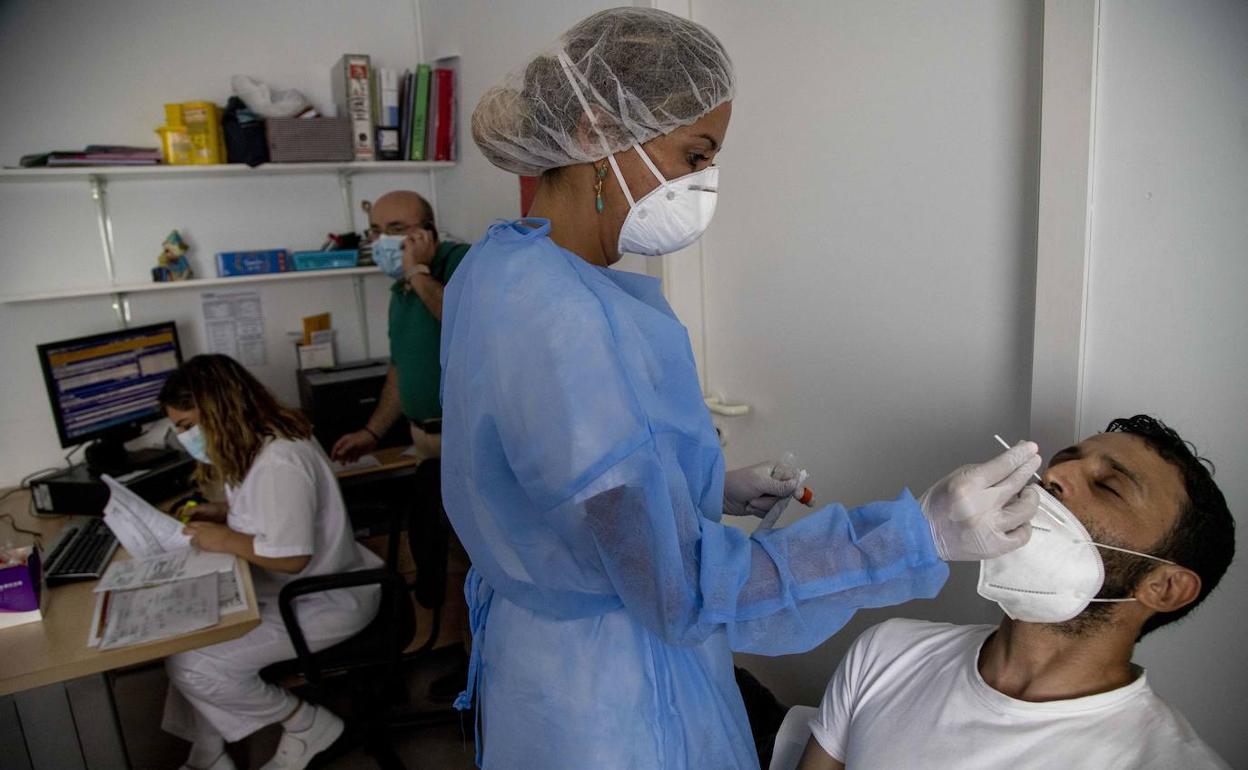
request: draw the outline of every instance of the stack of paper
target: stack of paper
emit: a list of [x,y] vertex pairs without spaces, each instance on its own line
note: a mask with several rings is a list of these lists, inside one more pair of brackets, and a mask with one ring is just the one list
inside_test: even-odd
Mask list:
[[127,590],[146,587],[233,571],[235,558],[230,554],[206,552],[188,548],[112,564],[98,582],[94,590],[98,593],[111,590]]
[[100,594],[92,635],[101,650],[147,642],[178,635],[215,625],[219,619],[217,575],[210,574],[198,577],[135,590],[106,591]]
[[105,649],[159,640],[215,625],[221,615],[247,608],[242,589],[243,583],[233,555],[201,551],[190,546],[190,538],[182,533],[183,524],[149,504],[112,478],[101,476],[112,492],[103,519],[134,559],[111,564],[94,589],[97,596],[88,644]]

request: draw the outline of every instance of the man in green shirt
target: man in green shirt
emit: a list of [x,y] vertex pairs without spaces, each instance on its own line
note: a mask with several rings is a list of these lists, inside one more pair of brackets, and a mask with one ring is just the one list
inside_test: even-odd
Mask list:
[[[374,259],[383,271],[395,278],[390,292],[388,329],[391,365],[376,408],[362,429],[342,436],[335,444],[330,455],[340,462],[350,462],[377,447],[379,440],[402,415],[409,423],[415,455],[419,463],[440,457],[440,338],[444,287],[470,248],[468,244],[439,240],[431,207],[421,195],[410,191],[393,191],[363,206],[370,219],[366,239],[374,245]],[[447,627],[458,627],[465,651],[469,648],[471,637],[462,587],[469,564],[466,552],[452,532],[448,558],[448,593],[443,611]],[[431,684],[430,696],[436,699],[453,699],[466,685],[467,659],[465,653],[458,668]],[[418,499],[439,486],[437,465],[427,465],[418,473],[416,494]],[[401,238],[401,261],[393,253]]]
[[368,242],[402,237],[402,262],[391,290],[389,305],[389,332],[391,365],[376,408],[361,430],[341,436],[330,452],[335,461],[350,462],[375,448],[378,441],[401,415],[409,421],[415,453],[422,460],[440,456],[440,437],[433,421],[441,418],[439,395],[440,366],[439,358],[443,289],[469,248],[468,244],[438,240],[432,207],[419,194],[409,191],[394,191],[363,207],[369,216]]

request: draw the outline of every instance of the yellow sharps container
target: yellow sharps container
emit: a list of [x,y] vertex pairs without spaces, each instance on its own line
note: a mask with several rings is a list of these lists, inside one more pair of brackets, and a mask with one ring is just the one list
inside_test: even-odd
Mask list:
[[173,164],[217,164],[225,162],[220,109],[215,103],[201,101],[165,105],[166,125],[156,130],[162,138],[162,146],[166,163]]

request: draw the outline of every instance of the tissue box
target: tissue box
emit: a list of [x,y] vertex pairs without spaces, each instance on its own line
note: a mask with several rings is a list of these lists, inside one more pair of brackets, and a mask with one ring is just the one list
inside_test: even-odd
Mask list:
[[37,547],[31,546],[24,564],[16,564],[0,568],[0,628],[4,628],[42,620],[43,614],[42,600],[47,593],[43,591],[40,555]]

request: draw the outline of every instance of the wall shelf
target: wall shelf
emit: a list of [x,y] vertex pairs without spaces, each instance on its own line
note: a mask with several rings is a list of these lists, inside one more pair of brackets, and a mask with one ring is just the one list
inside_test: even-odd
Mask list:
[[362,267],[296,271],[232,277],[192,279],[184,281],[119,284],[97,287],[71,289],[4,296],[0,296],[0,304],[14,304],[101,296],[126,295],[151,292],[197,290],[265,282],[306,280],[339,277],[362,277],[370,275],[383,276],[377,267],[371,266]]
[[227,178],[327,174],[355,175],[360,174],[408,172],[422,172],[456,167],[456,162],[410,161],[365,161],[337,163],[269,163],[253,168],[243,164],[124,166],[107,166],[0,169],[0,182],[83,181],[94,179],[112,180],[131,179]]
[[[101,166],[0,169],[0,183],[63,182],[82,182],[93,200],[108,282],[100,286],[0,295],[0,306],[95,297],[109,297],[119,324],[124,328],[130,321],[129,296],[157,292],[197,290],[279,281],[303,281],[336,277],[352,279],[356,310],[365,358],[371,356],[365,295],[365,276],[382,274],[374,267],[365,267],[304,271],[223,278],[204,278],[164,283],[121,283],[117,281],[112,226],[107,204],[107,191],[110,182],[117,180],[137,181],[228,179],[323,176],[335,179],[341,193],[344,231],[356,231],[353,178],[360,175],[407,173],[427,173],[456,167],[455,161],[363,161],[319,163],[269,163],[253,168],[244,164],[123,166]],[[436,207],[436,177],[431,175],[429,179],[433,202]]]

